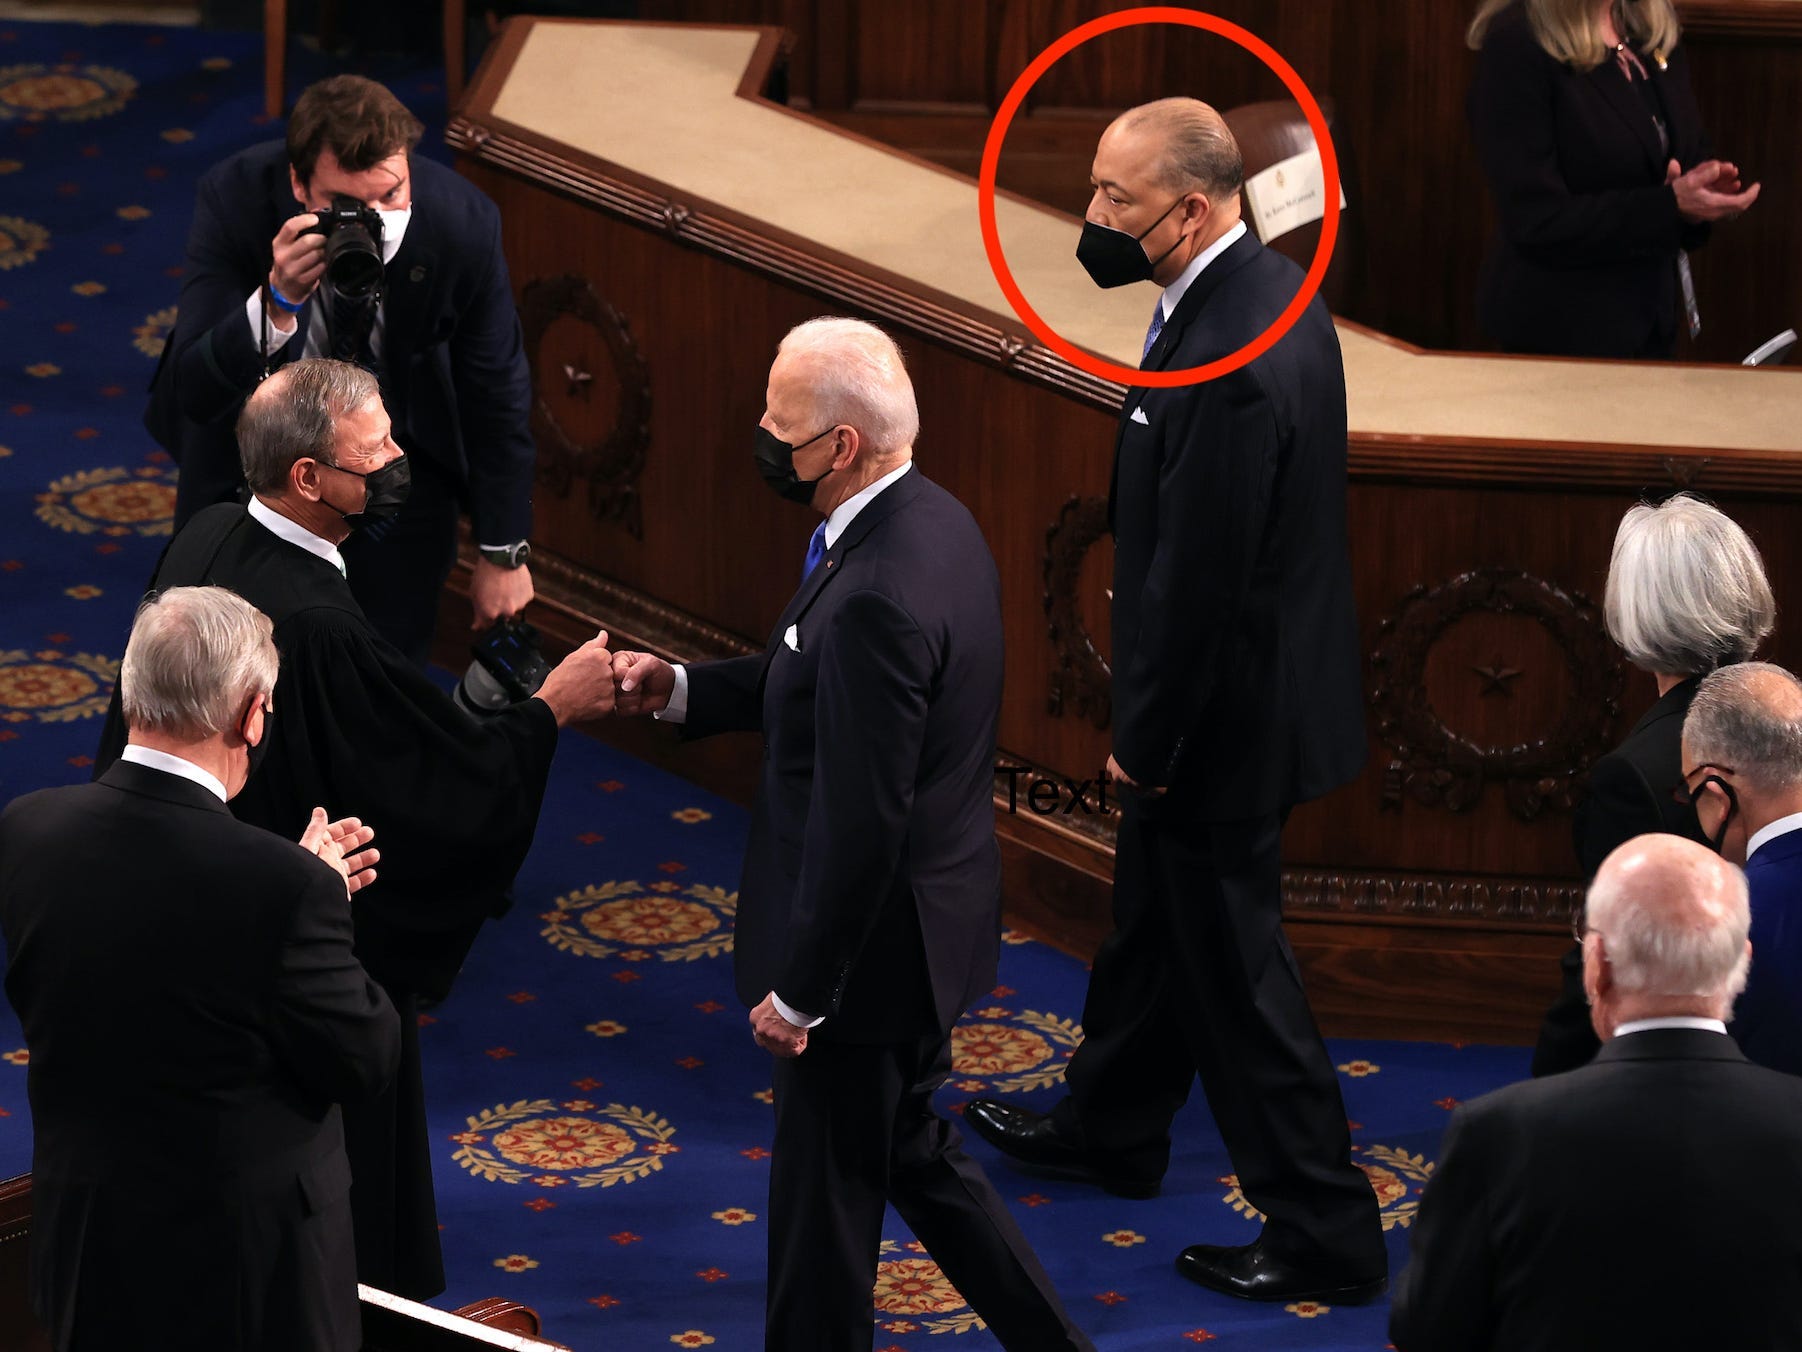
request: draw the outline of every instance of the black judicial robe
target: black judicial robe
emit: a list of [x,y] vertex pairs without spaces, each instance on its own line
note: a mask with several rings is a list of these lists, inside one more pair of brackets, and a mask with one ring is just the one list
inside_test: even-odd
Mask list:
[[[357,954],[400,1012],[403,1042],[400,1068],[391,1093],[345,1111],[360,1281],[418,1299],[436,1295],[444,1286],[424,1110],[416,996],[445,994],[483,920],[504,908],[504,896],[531,843],[558,732],[550,707],[535,698],[485,720],[474,719],[371,628],[334,565],[276,536],[236,504],[219,504],[200,512],[171,542],[153,580],[155,590],[206,583],[230,588],[270,617],[282,660],[266,758],[230,806],[239,819],[297,839],[316,804],[335,818],[355,815],[374,827],[381,856],[376,883],[353,899]],[[126,738],[116,693],[97,761],[96,776],[115,761]]]

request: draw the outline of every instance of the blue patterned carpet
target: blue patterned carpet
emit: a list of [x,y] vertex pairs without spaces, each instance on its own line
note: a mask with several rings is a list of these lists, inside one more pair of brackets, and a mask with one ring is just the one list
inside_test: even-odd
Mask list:
[[[744,813],[677,780],[579,737],[561,747],[547,809],[511,915],[485,932],[453,997],[426,1019],[427,1078],[450,1287],[446,1307],[497,1293],[537,1306],[551,1335],[578,1348],[760,1347],[769,1072],[730,989],[730,934]],[[144,385],[172,317],[194,178],[211,162],[275,131],[259,122],[257,37],[129,27],[0,24],[0,800],[43,785],[84,780],[131,611],[169,527],[173,470],[138,425]],[[1173,1274],[1170,1260],[1188,1242],[1242,1242],[1256,1233],[1199,1096],[1182,1120],[1174,1172],[1161,1199],[1133,1203],[1019,1174],[977,1145],[1080,1321],[1106,1350],[1194,1347],[1381,1349],[1386,1308],[1251,1307],[1195,1290]],[[1360,1158],[1378,1189],[1397,1267],[1449,1106],[1525,1073],[1524,1051],[1405,1043],[1335,1043]],[[1001,984],[958,1032],[958,1073],[944,1106],[990,1090],[1048,1105],[1079,1032],[1083,964],[1024,941],[1006,949]],[[892,1217],[879,1292],[877,1347],[896,1352],[994,1348],[995,1343]],[[23,1040],[9,1009],[0,1009],[0,1177],[29,1167]],[[443,99],[427,69],[376,69],[433,126],[442,126]],[[297,82],[326,72],[297,53]],[[118,1104],[119,1130],[131,1131],[131,1104]]]

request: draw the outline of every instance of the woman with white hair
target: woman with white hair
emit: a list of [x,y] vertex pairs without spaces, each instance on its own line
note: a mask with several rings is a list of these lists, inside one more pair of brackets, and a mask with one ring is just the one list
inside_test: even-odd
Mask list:
[[[1775,625],[1775,605],[1758,550],[1741,527],[1711,504],[1681,492],[1658,505],[1637,504],[1625,514],[1616,532],[1603,609],[1608,632],[1632,665],[1654,676],[1658,697],[1620,745],[1591,766],[1588,790],[1573,816],[1573,843],[1586,881],[1617,846],[1642,833],[1669,832],[1709,845],[1691,805],[1678,803],[1673,795],[1682,782],[1681,739],[1684,722],[1701,679],[1721,666],[1749,660]],[[1578,946],[1563,958],[1564,987],[1543,1023],[1531,1065],[1535,1075],[1557,1073],[1589,1062],[1599,1045],[1589,1021]]]
[[1706,241],[1711,223],[1739,215],[1758,197],[1758,186],[1742,187],[1736,166],[1714,159],[1698,113],[1672,0],[1482,0],[1468,31],[1468,44],[1479,53],[1468,109],[1474,140],[1499,220],[1479,284],[1478,311],[1481,329],[1506,351],[1617,358],[1669,358],[1674,352],[1680,312],[1697,322],[1686,254]]

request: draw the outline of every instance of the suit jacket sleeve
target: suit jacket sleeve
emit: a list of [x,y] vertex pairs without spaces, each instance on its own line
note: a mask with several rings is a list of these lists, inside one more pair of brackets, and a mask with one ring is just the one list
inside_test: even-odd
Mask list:
[[1644,777],[1624,756],[1608,755],[1598,760],[1591,771],[1588,791],[1573,821],[1573,839],[1584,878],[1593,878],[1603,861],[1615,848],[1638,835],[1664,830],[1661,812]]
[[[202,425],[231,417],[261,378],[264,361],[245,315],[245,301],[268,274],[273,229],[261,236],[253,224],[263,215],[259,202],[234,200],[225,174],[215,169],[201,179],[187,245],[186,272],[180,296],[176,330],[171,339],[173,377],[181,414]],[[299,353],[307,315],[303,311],[293,337],[276,359],[284,360]]]
[[1441,1159],[1423,1195],[1414,1230],[1411,1261],[1397,1281],[1388,1333],[1398,1352],[1462,1352],[1490,1346],[1494,1326],[1494,1256],[1491,1250],[1492,1231],[1483,1172],[1493,1159],[1481,1145],[1482,1132],[1465,1106],[1455,1111],[1444,1140]]
[[487,203],[485,236],[469,254],[479,264],[473,290],[466,300],[451,347],[452,378],[468,467],[471,526],[477,544],[507,544],[531,535],[535,447],[530,432],[531,388],[521,329],[502,246],[499,212]]
[[1273,409],[1256,376],[1243,370],[1205,385],[1184,401],[1186,415],[1175,421],[1166,440],[1158,487],[1157,539],[1142,595],[1140,629],[1122,678],[1116,681],[1114,756],[1128,775],[1146,787],[1168,784],[1186,740],[1194,733],[1223,661],[1233,660],[1225,640],[1239,619],[1272,500],[1281,447]]
[[1543,266],[1581,268],[1618,261],[1622,256],[1653,257],[1671,255],[1681,244],[1684,226],[1672,188],[1664,184],[1581,194],[1570,189],[1561,170],[1554,82],[1560,78],[1560,66],[1539,47],[1524,24],[1495,27],[1480,53],[1468,106],[1477,153],[1499,213],[1502,231],[1518,253]]
[[350,904],[340,877],[316,860],[297,903],[291,927],[282,945],[274,994],[272,1044],[297,1081],[324,1100],[352,1102],[377,1094],[393,1079],[400,1053],[399,1018],[386,995],[368,976],[354,954]]
[[762,714],[759,686],[766,658],[762,653],[687,665],[689,692],[687,716],[680,729],[685,737],[700,738],[723,732],[761,730]]
[[933,660],[926,640],[911,618],[893,600],[872,590],[848,595],[836,609],[822,643],[815,695],[815,764],[800,870],[792,909],[789,958],[776,992],[796,1010],[831,1016],[838,1011],[847,975],[883,910],[907,839],[933,676]]

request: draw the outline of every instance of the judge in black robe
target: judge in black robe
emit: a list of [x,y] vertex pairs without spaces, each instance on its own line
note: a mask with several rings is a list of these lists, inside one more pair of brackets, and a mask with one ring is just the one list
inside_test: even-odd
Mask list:
[[[560,724],[605,710],[571,703],[568,679],[592,643],[561,665],[537,697],[479,721],[466,713],[370,626],[350,592],[335,545],[348,533],[342,515],[363,468],[398,458],[372,377],[357,373],[369,385],[359,413],[379,414],[371,460],[359,461],[340,417],[336,462],[288,453],[288,477],[244,505],[218,504],[199,513],[173,540],[156,571],[154,589],[201,584],[226,586],[270,616],[282,661],[267,759],[230,807],[241,820],[296,838],[316,803],[376,826],[381,842],[380,880],[354,906],[357,955],[401,1013],[402,1056],[393,1090],[345,1113],[360,1282],[421,1299],[445,1288],[425,1123],[417,1013],[418,996],[443,997],[484,919],[504,909],[504,896],[530,845]],[[260,411],[343,363],[308,360],[273,375],[247,405],[239,430]],[[97,775],[118,757],[124,733],[116,699],[99,754]],[[337,523],[336,540],[302,528],[294,518]],[[611,668],[595,694],[611,707]],[[326,485],[310,501],[298,480]]]

